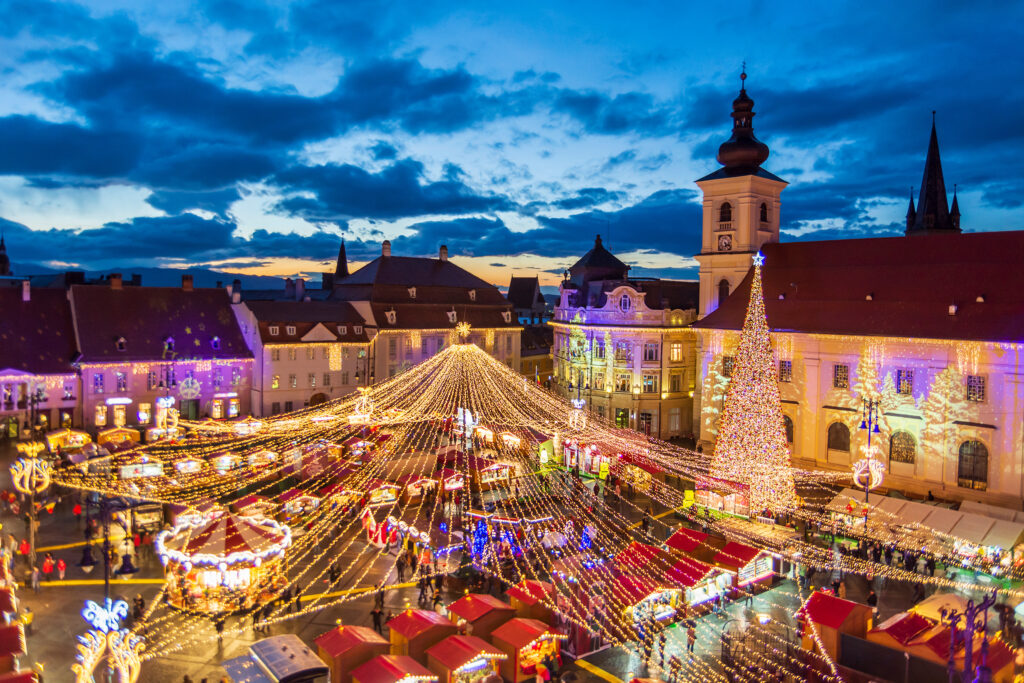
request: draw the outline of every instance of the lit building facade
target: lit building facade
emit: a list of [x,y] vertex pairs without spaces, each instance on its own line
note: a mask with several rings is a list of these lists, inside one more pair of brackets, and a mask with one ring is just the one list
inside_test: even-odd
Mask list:
[[693,404],[696,334],[688,327],[696,318],[698,283],[628,277],[628,267],[604,248],[599,235],[593,248],[570,269],[560,288],[560,300],[550,325],[554,328],[553,354],[557,392],[568,398],[583,400],[589,410],[623,428],[632,428],[663,439],[693,435]]
[[[1024,279],[1019,266],[1024,255],[1024,232],[961,233],[958,200],[948,203],[933,125],[918,204],[910,203],[905,237],[778,243],[778,193],[785,184],[759,167],[769,153],[742,122],[751,120],[753,104],[743,91],[734,104],[735,131],[718,156],[724,168],[697,182],[705,193],[703,251],[700,256],[703,318],[693,326],[700,332],[698,401],[695,416],[705,450],[712,449],[749,296],[753,271],[749,262],[758,249],[764,254],[763,287],[767,319],[773,338],[786,430],[796,466],[847,470],[871,448],[887,469],[882,487],[950,499],[970,499],[1019,508],[1024,499],[1024,374],[1022,366]],[[861,428],[866,401],[878,402],[878,432]],[[744,207],[724,230],[721,205],[727,203]],[[739,242],[719,242],[722,233],[742,236]],[[768,224],[762,229],[762,202],[768,212]]]

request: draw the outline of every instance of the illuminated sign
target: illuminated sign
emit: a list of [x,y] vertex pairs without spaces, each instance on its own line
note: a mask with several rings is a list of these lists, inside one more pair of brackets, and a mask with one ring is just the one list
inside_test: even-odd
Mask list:
[[108,405],[128,405],[133,402],[131,398],[125,397],[114,397],[106,399],[105,403]]
[[234,398],[238,396],[237,392],[224,392],[220,393],[215,393],[213,398]]

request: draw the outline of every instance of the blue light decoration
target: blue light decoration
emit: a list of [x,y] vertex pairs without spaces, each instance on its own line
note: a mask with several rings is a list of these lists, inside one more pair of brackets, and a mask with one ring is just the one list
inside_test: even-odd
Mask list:
[[474,529],[474,535],[472,547],[472,556],[482,556],[488,539],[487,523],[482,520],[478,520]]
[[439,528],[442,533],[448,533],[448,526],[447,522],[442,522],[439,524]]
[[127,617],[129,610],[127,603],[123,600],[113,601],[107,597],[103,606],[93,601],[86,601],[85,606],[81,613],[83,618],[96,630],[106,633],[118,630],[121,621]]
[[589,529],[589,525],[584,527],[581,537],[581,541],[579,547],[582,550],[589,550],[592,545],[592,538]]

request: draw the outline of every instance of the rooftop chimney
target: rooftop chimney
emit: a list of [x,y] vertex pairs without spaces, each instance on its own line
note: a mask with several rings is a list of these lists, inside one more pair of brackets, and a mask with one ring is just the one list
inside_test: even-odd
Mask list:
[[304,278],[298,278],[295,282],[295,298],[298,302],[304,300],[305,296],[305,282]]
[[439,257],[440,261],[444,262],[448,262],[448,249],[446,245],[441,245],[439,251]]
[[295,299],[295,285],[294,281],[290,278],[285,278],[285,299]]
[[30,281],[26,279],[22,281],[22,302],[29,302],[31,299],[31,292]]
[[111,273],[108,277],[111,289],[117,290],[121,290],[123,285],[122,274],[120,273]]
[[193,291],[193,276],[190,274],[182,274],[182,289],[185,291]]
[[384,240],[382,244],[382,257],[391,257],[391,244],[389,240]]
[[240,303],[241,297],[241,283],[239,279],[235,279],[232,284],[230,288],[231,294],[231,299],[232,303]]

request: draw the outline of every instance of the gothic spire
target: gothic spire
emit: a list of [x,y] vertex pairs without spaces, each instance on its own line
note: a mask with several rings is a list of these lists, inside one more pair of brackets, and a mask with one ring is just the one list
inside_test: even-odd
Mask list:
[[339,248],[335,273],[335,281],[348,276],[349,272],[347,262],[347,256],[344,238],[342,238]]
[[916,219],[916,213],[913,196],[913,186],[910,190],[909,204],[906,216],[906,230],[909,232],[914,224]]
[[929,144],[914,223],[906,229],[908,234],[925,234],[935,232],[959,232],[959,228],[954,226],[950,213],[944,182],[933,111],[933,119]]

